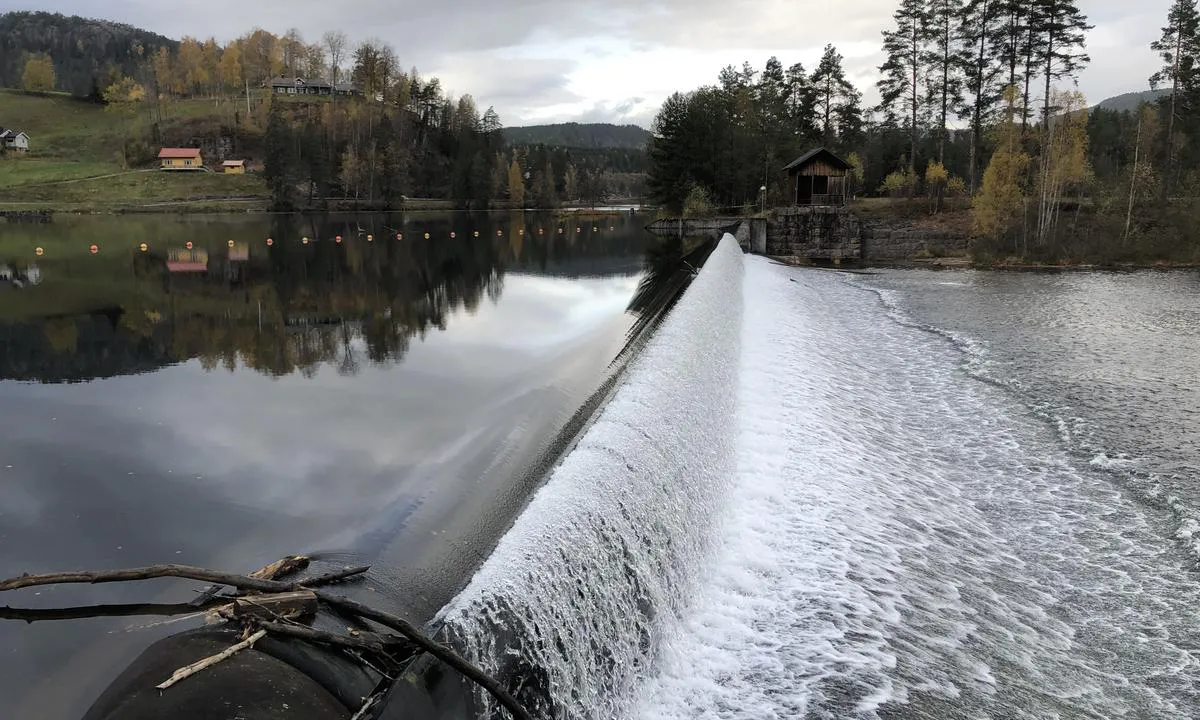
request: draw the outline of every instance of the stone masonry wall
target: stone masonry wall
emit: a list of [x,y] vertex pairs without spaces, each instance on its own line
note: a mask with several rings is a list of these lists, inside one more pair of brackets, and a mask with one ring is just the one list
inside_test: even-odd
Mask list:
[[861,259],[861,224],[857,216],[845,208],[829,206],[798,206],[777,209],[774,219],[767,224],[766,255],[810,261],[855,261]]
[[862,258],[865,262],[903,260],[965,254],[969,248],[969,239],[962,235],[924,228],[872,226],[864,226],[862,230]]

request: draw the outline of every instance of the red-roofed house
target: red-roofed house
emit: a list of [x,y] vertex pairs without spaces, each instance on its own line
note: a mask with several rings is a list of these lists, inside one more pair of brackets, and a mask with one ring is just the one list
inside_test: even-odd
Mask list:
[[162,148],[158,156],[160,160],[162,170],[204,170],[204,165],[201,150],[197,148]]

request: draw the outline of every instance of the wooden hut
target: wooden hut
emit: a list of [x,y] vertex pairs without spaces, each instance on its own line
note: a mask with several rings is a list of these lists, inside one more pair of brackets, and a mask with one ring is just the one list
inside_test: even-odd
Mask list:
[[790,195],[796,205],[844,205],[848,192],[848,175],[852,166],[823,147],[818,147],[806,153],[784,167],[789,179]]

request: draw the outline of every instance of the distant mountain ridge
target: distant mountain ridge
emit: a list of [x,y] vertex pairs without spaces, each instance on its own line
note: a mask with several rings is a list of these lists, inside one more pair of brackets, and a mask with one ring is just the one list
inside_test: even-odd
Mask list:
[[160,47],[175,50],[180,43],[167,37],[122,23],[37,11],[16,11],[0,14],[0,87],[19,87],[26,57],[31,54],[44,54],[53,57],[59,88],[76,96],[86,96],[92,93],[97,83],[105,80],[110,66],[118,68],[123,74],[132,75],[141,63]]
[[1169,94],[1170,89],[1160,89],[1158,90],[1148,90],[1126,93],[1105,99],[1093,107],[1101,109],[1119,112],[1135,112],[1142,102],[1152,103]]
[[644,149],[650,137],[650,132],[636,125],[619,125],[608,123],[582,123],[571,122],[564,123],[504,128],[503,133],[506,143],[511,146],[540,144],[568,148]]

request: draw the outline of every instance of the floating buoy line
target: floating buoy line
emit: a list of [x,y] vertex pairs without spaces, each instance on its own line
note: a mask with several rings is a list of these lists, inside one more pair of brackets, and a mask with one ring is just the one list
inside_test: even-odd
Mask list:
[[[537,227],[529,231],[540,236],[551,234],[563,235],[570,230],[563,225],[552,228]],[[575,226],[575,234],[581,234],[587,231],[593,234],[602,234],[607,230],[601,226]],[[54,257],[54,252],[43,246],[34,246],[33,253],[37,258]],[[440,237],[451,239],[469,236],[465,231],[450,230]],[[331,238],[335,244],[342,245],[355,237],[336,234]],[[97,243],[89,243],[88,252],[92,255],[100,255],[102,247]],[[149,253],[152,249],[150,244],[143,242],[137,245],[137,250],[143,253]],[[308,245],[319,240],[308,236],[300,236],[301,245]],[[269,236],[262,241],[266,247],[273,247],[276,243],[276,238]],[[486,233],[479,230],[470,230],[469,237],[477,238],[483,237]],[[425,240],[435,240],[438,236],[425,230],[421,235]],[[196,251],[196,243],[189,240],[182,246],[189,251]],[[225,244],[231,251],[239,246],[239,241],[227,240]],[[514,229],[517,236],[527,235],[525,226]],[[396,241],[402,241],[406,238],[404,232],[395,232]],[[365,234],[365,241],[373,244],[375,240],[374,234]],[[504,237],[506,232],[503,228],[496,230],[496,237]],[[616,231],[616,226],[608,226],[607,231]],[[356,237],[364,237],[361,230]]]

